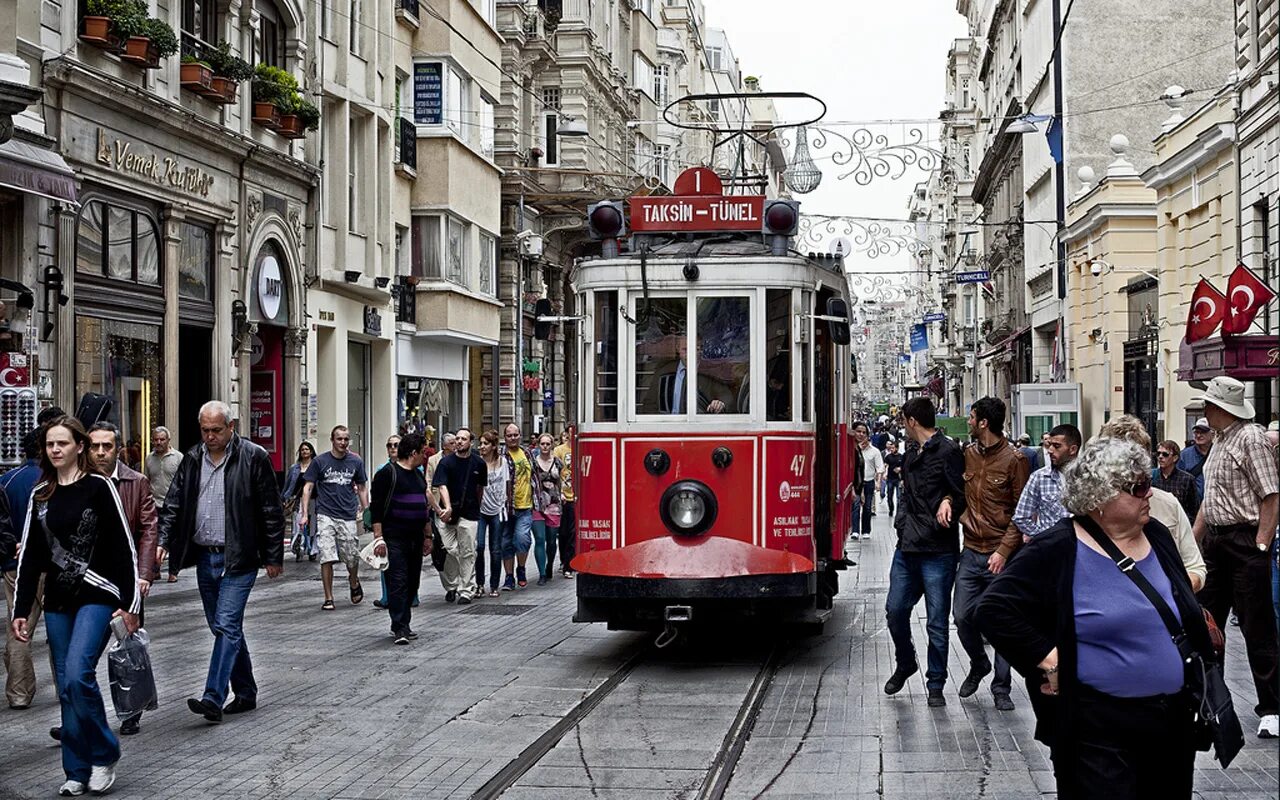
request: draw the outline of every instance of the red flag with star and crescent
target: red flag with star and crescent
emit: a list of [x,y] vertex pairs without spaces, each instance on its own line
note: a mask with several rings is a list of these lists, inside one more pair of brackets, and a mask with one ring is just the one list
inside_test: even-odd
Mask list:
[[1206,338],[1214,332],[1226,316],[1227,298],[1205,279],[1201,278],[1193,294],[1187,323],[1185,339],[1189,344]]
[[1276,295],[1254,272],[1241,263],[1230,275],[1227,290],[1228,313],[1222,322],[1223,334],[1238,335],[1247,331],[1259,311],[1267,305]]

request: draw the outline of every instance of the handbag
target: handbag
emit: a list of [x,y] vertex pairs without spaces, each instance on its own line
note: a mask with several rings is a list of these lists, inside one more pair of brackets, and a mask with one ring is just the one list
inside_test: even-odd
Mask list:
[[1244,746],[1243,729],[1234,710],[1231,694],[1225,682],[1221,661],[1208,659],[1194,650],[1177,618],[1164,600],[1141,572],[1132,558],[1125,556],[1092,518],[1077,515],[1076,520],[1104,550],[1122,572],[1132,580],[1159,613],[1185,665],[1185,684],[1194,701],[1197,746],[1206,752],[1211,745],[1219,762],[1225,769]]

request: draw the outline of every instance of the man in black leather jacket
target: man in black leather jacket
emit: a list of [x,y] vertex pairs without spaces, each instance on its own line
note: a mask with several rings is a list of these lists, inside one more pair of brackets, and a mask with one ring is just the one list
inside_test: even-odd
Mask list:
[[[188,707],[211,723],[221,723],[224,714],[242,713],[256,708],[257,687],[242,627],[245,606],[259,569],[265,566],[269,578],[282,574],[284,517],[274,470],[265,449],[236,435],[228,405],[212,400],[201,408],[199,419],[203,443],[186,452],[159,515],[160,552],[169,551],[171,575],[194,565],[206,618],[215,639],[206,685],[201,699],[188,699]],[[235,699],[223,709],[229,688],[235,692]]]

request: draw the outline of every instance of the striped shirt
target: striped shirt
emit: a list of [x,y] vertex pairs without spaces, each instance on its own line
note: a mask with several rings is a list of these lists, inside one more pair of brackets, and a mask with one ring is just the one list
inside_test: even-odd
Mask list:
[[1031,474],[1023,490],[1012,518],[1012,522],[1023,535],[1033,537],[1047,530],[1063,518],[1071,516],[1062,503],[1063,478],[1061,473],[1050,465],[1046,465]]
[[1276,453],[1267,440],[1261,427],[1245,420],[1238,420],[1218,433],[1204,466],[1205,493],[1201,509],[1205,523],[1215,526],[1256,525],[1259,520],[1261,503],[1263,499],[1280,491],[1280,471],[1277,466]]

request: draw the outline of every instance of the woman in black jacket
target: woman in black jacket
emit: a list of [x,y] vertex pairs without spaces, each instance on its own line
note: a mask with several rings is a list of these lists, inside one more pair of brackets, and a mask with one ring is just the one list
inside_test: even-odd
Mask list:
[[34,488],[23,531],[14,604],[13,635],[20,641],[30,641],[27,621],[42,573],[45,573],[43,605],[61,707],[62,762],[67,779],[58,792],[62,796],[77,796],[88,790],[102,794],[115,780],[114,767],[120,756],[119,741],[109,727],[96,676],[97,665],[109,639],[111,618],[121,615],[129,632],[137,630],[140,602],[134,545],[118,494],[110,480],[91,469],[89,461],[89,437],[75,418],[63,417],[51,422],[45,432],[45,446],[41,461],[42,479]]
[[1208,632],[1173,539],[1165,526],[1149,518],[1150,466],[1148,453],[1129,441],[1095,437],[1065,473],[1064,503],[1075,515],[1033,539],[984,593],[977,610],[980,627],[995,647],[1025,677],[1037,719],[1036,738],[1050,747],[1060,798],[1191,798],[1195,750],[1191,699],[1186,691],[1183,661],[1154,605],[1086,529],[1094,524],[1132,561],[1178,618],[1195,652],[1212,654]]

